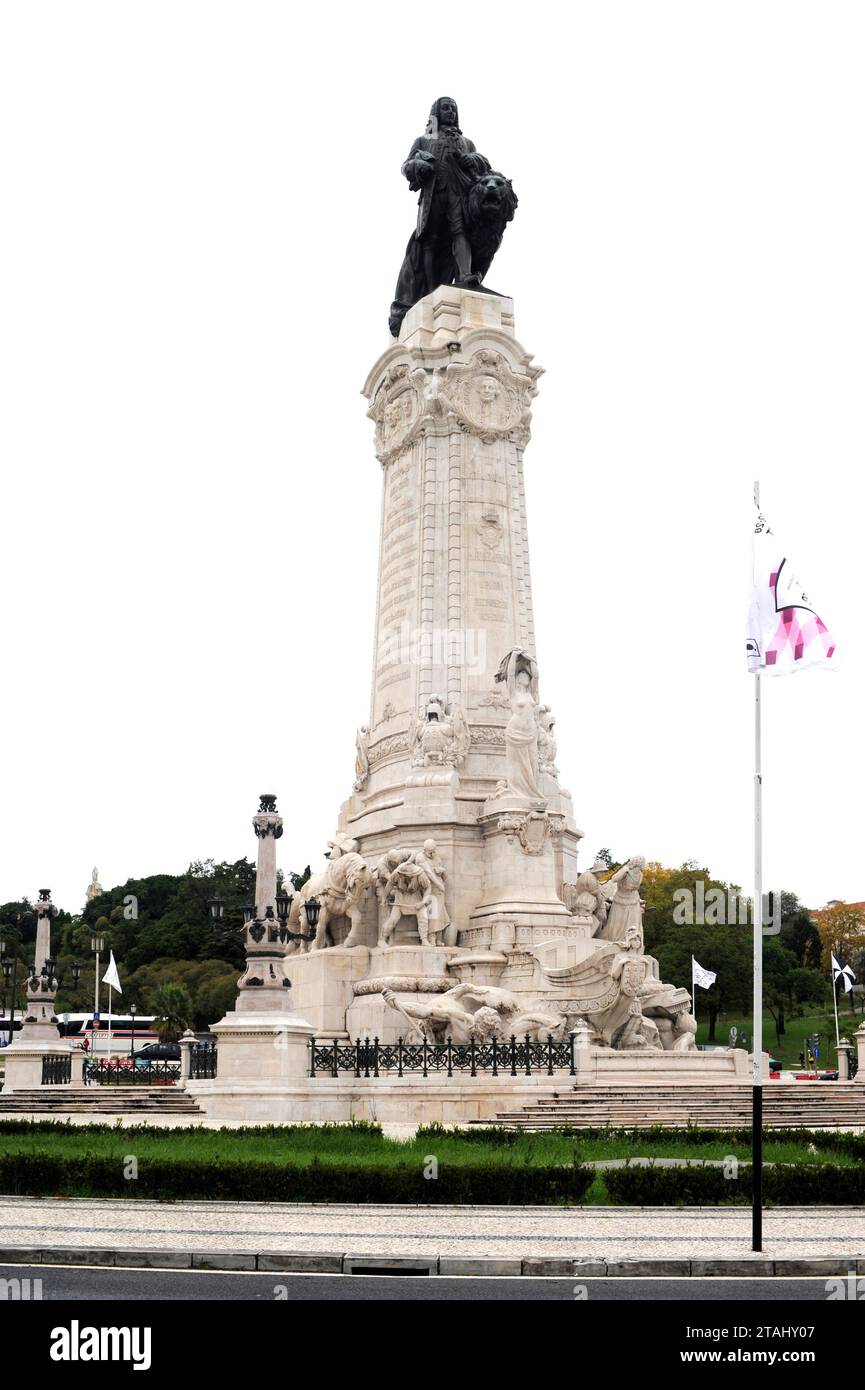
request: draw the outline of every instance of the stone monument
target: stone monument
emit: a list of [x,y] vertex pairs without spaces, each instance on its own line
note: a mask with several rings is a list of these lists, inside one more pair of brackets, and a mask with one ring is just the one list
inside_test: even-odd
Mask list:
[[4,1090],[8,1093],[42,1085],[43,1062],[45,1057],[72,1053],[71,1045],[61,1038],[54,1010],[58,984],[54,971],[56,963],[51,950],[51,924],[59,911],[51,900],[50,889],[40,889],[36,906],[37,928],[33,967],[26,984],[27,1005],[23,1025],[3,1053],[5,1064]]
[[[427,131],[412,147],[402,172],[420,195],[419,222],[407,249],[389,322],[395,339],[375,363],[363,385],[383,479],[370,707],[356,721],[354,776],[322,869],[292,898],[286,943],[274,937],[275,841],[282,829],[272,798],[263,798],[259,817],[259,889],[237,1010],[219,1024],[219,1078],[202,1086],[227,1117],[258,1117],[231,1086],[231,1076],[252,1076],[266,1053],[259,1029],[278,1031],[287,995],[290,1037],[357,1040],[483,1043],[491,1038],[575,1039],[577,1068],[588,1083],[665,1076],[702,1080],[708,1055],[697,1054],[688,992],[660,981],[656,960],[644,953],[640,888],[645,860],[636,855],[612,874],[600,861],[581,873],[576,865],[580,840],[570,793],[560,781],[553,709],[541,700],[542,668],[536,646],[523,469],[541,370],[516,337],[513,301],[481,283],[517,203],[512,187],[462,135],[452,98],[434,102]],[[408,1120],[493,1114],[502,1086],[516,1086],[514,1075],[481,1086],[449,1079],[446,1101],[436,1097],[432,1080],[389,1076],[362,1081],[355,1048],[356,1076],[294,1085],[283,1093],[283,1118],[397,1117]],[[712,1077],[739,1080],[733,1053],[711,1056]],[[268,1065],[267,1077],[301,1075],[298,1049],[287,1072]],[[315,931],[301,931],[312,903],[318,913]]]

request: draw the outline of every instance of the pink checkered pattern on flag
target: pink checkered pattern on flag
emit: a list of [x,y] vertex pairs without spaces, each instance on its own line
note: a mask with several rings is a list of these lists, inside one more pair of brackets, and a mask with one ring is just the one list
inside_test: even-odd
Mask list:
[[830,633],[796,578],[784,551],[762,514],[756,512],[753,539],[753,589],[747,624],[746,647],[749,672],[764,671],[768,674],[789,674],[812,666],[834,667],[835,644]]

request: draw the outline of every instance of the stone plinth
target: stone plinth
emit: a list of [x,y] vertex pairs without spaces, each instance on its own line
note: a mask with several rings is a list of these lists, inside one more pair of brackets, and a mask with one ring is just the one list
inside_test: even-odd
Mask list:
[[354,984],[369,975],[370,950],[366,947],[348,948],[338,947],[290,956],[286,963],[291,982],[291,1001],[298,1011],[309,1023],[318,1037],[347,1038],[346,1014],[354,999]]
[[[218,1062],[220,1082],[227,1086],[238,1085],[244,1090],[250,1082],[280,1082],[307,1076],[309,1069],[309,1040],[315,1031],[307,1021],[295,1013],[275,1014],[255,1014],[231,1012],[211,1029],[218,1039]],[[186,1089],[191,1090],[194,1084],[189,1082]]]

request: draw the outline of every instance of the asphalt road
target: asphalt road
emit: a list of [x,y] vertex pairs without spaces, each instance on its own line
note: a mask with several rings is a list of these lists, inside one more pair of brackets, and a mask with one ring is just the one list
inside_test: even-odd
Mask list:
[[41,1280],[42,1301],[432,1301],[573,1301],[577,1298],[606,1302],[663,1301],[712,1302],[739,1301],[826,1301],[825,1280],[820,1278],[734,1279],[568,1279],[350,1276],[223,1273],[200,1271],[113,1269],[77,1266],[0,1266],[0,1279],[13,1280]]

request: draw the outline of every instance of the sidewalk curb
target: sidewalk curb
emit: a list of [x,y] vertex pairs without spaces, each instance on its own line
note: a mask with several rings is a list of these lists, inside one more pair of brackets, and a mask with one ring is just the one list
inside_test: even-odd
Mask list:
[[492,1277],[563,1278],[677,1278],[838,1277],[854,1273],[865,1276],[865,1257],[803,1258],[770,1259],[765,1256],[691,1259],[682,1258],[618,1260],[550,1257],[505,1258],[440,1255],[347,1254],[336,1252],[246,1251],[196,1251],[192,1250],[8,1246],[0,1248],[0,1265],[85,1266],[152,1269],[177,1269],[285,1274],[363,1274]]

